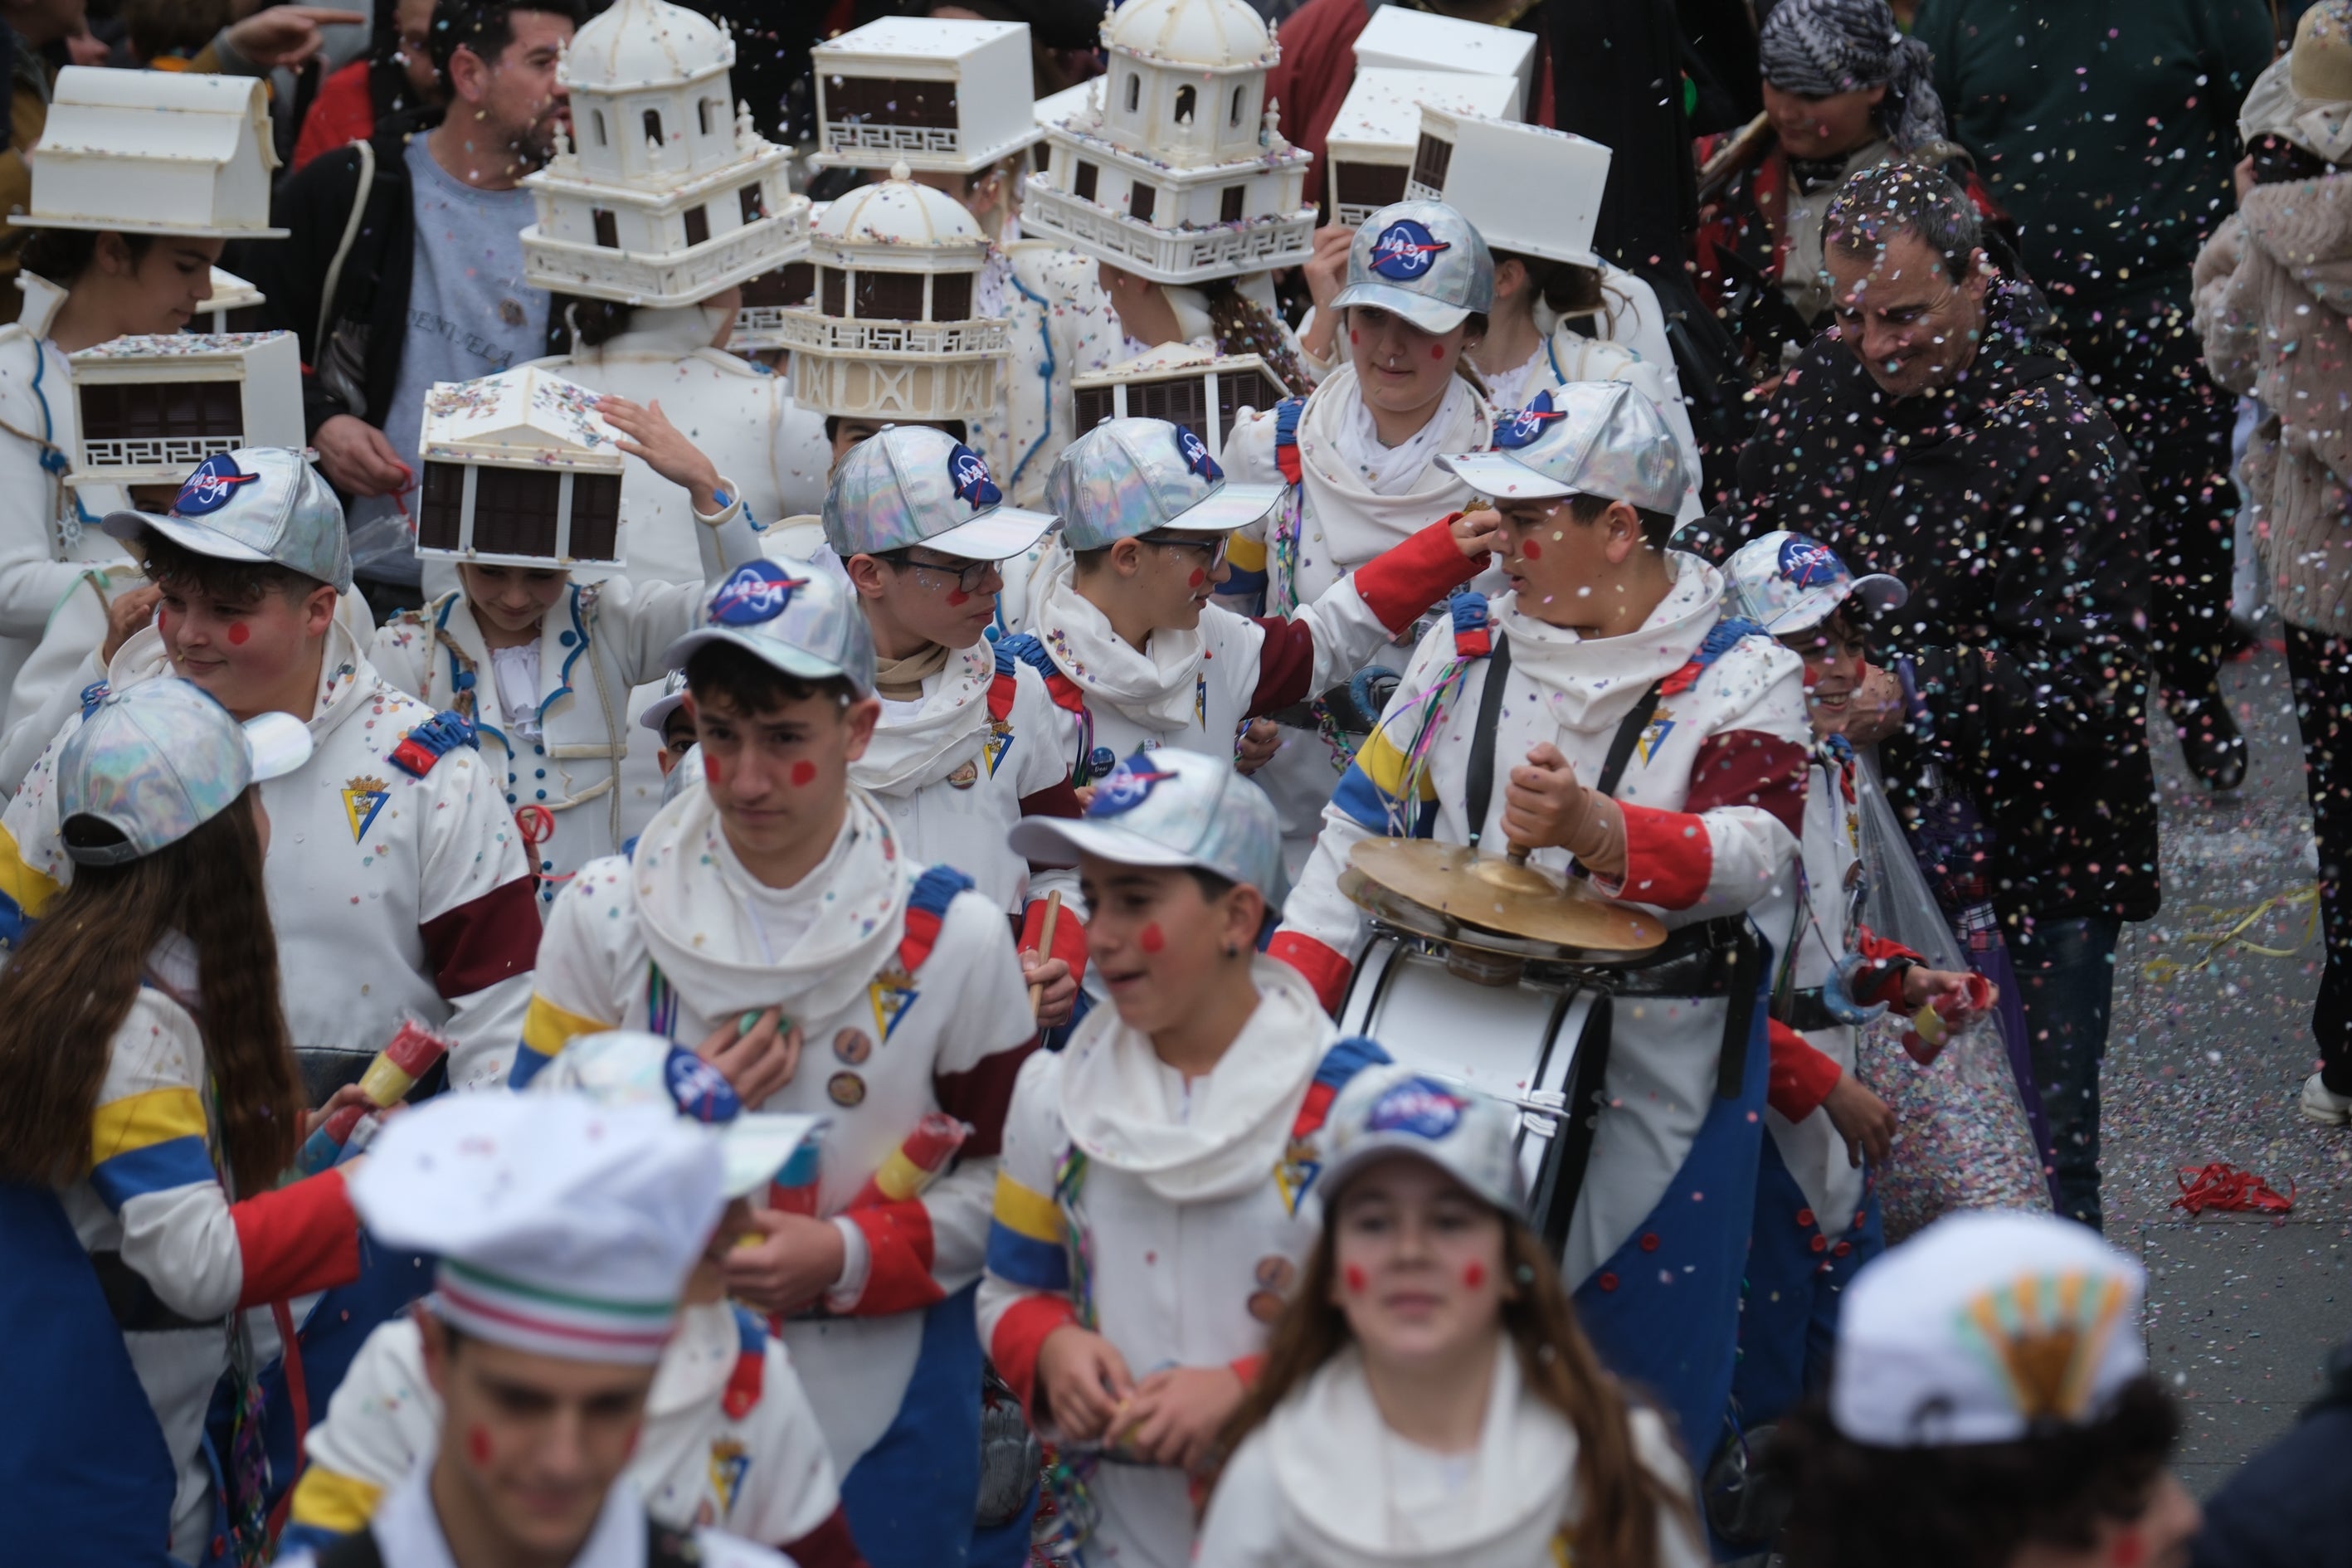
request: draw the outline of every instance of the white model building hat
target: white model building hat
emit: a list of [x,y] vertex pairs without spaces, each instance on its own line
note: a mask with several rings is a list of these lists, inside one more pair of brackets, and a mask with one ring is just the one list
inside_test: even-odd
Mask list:
[[440,1258],[431,1307],[443,1320],[472,1336],[550,1356],[596,1363],[649,1365],[657,1362],[674,1326],[685,1284],[724,1207],[724,1163],[718,1143],[664,1106],[604,1107],[570,1095],[484,1093],[441,1096],[389,1120],[349,1187],[352,1203],[371,1233],[387,1245],[436,1254]]
[[436,384],[426,396],[420,430],[420,479],[415,552],[420,557],[570,570],[583,566],[610,568],[621,564],[620,501],[625,460],[614,430],[595,412],[601,395],[536,366],[527,365],[467,382]]
[[1520,84],[1517,111],[1527,112],[1526,95],[1534,86],[1538,36],[1534,32],[1464,20],[1406,5],[1383,5],[1375,10],[1351,47],[1360,70],[1365,68],[1466,72],[1509,76]]
[[2145,1269],[2088,1229],[2045,1215],[1968,1211],[1946,1217],[1864,1267],[1844,1292],[1830,1392],[1831,1420],[1850,1440],[1883,1448],[1920,1448],[2008,1442],[2099,1420],[2147,1364],[2141,1316]]
[[305,447],[308,444],[302,401],[301,369],[295,334],[286,331],[220,334],[182,331],[117,338],[72,353],[68,361],[78,416],[69,484],[174,485],[208,456],[233,447]]
[[[1444,70],[1360,67],[1328,134],[1326,156],[1331,222],[1353,228],[1373,211],[1408,197],[1408,178],[1419,146],[1424,106],[1463,112],[1509,116],[1516,112],[1521,84],[1513,77]],[[1465,212],[1483,230],[1476,216]]]
[[760,137],[744,105],[730,109],[731,37],[709,18],[665,0],[623,0],[579,29],[558,66],[578,144],[559,132],[554,158],[522,182],[534,195],[536,221],[521,234],[527,281],[551,290],[651,307],[688,305],[782,266],[805,251],[809,202],[788,188],[786,152]]
[[1045,134],[1035,115],[1030,28],[1024,22],[890,16],[815,44],[811,52],[819,106],[820,151],[810,160],[814,166],[887,169],[901,162],[912,169],[974,174],[1034,144]]
[[39,143],[26,155],[33,169],[29,210],[8,218],[18,228],[49,227],[214,238],[277,238],[289,231],[269,226],[270,176],[277,168],[265,80],[236,76],[68,67],[58,72]]
[[[1429,104],[1423,107],[1411,195],[1446,202],[1476,227],[1491,249],[1598,268],[1604,262],[1591,246],[1612,160],[1612,149],[1579,135]],[[1542,200],[1529,201],[1528,192],[1541,191]]]

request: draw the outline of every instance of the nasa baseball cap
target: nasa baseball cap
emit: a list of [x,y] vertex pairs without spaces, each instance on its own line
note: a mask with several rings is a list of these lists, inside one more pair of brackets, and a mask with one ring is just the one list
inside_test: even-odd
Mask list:
[[1474,312],[1487,312],[1494,300],[1495,267],[1491,252],[1477,230],[1453,207],[1434,200],[1407,200],[1381,208],[1360,224],[1349,250],[1346,287],[1332,300],[1333,310],[1360,305],[1390,310],[1433,335],[1450,331]]
[[1833,549],[1816,540],[1789,531],[1775,531],[1744,545],[1725,562],[1727,614],[1756,623],[1774,636],[1797,632],[1820,623],[1851,597],[1871,613],[1899,608],[1907,602],[1907,589],[1897,578],[1880,573],[1855,577]]
[[1256,889],[1276,908],[1286,891],[1278,815],[1261,787],[1234,771],[1231,759],[1166,748],[1137,752],[1098,783],[1085,817],[1027,816],[1008,836],[1012,851],[1044,865],[1070,865],[1084,852],[1122,865],[1158,868],[1198,868]]
[[1390,1154],[1409,1154],[1433,1163],[1488,1204],[1513,1215],[1524,1213],[1525,1189],[1515,1147],[1520,1115],[1514,1108],[1458,1082],[1409,1066],[1392,1063],[1363,1068],[1339,1090],[1318,1137],[1318,1183],[1327,1201],[1349,1174],[1375,1160]]
[[1228,480],[1198,436],[1186,426],[1160,419],[1134,417],[1108,420],[1065,447],[1049,475],[1045,490],[1045,505],[1061,519],[1065,542],[1073,552],[1101,548],[1124,539],[1162,531],[1223,535],[1264,517],[1280,500],[1285,489],[1276,484],[1238,484]]
[[1572,383],[1544,390],[1519,410],[1496,415],[1492,447],[1485,452],[1438,456],[1435,464],[1463,479],[1482,496],[1498,500],[1583,495],[1626,502],[1639,509],[1674,516],[1689,489],[1678,443],[1654,403],[1628,383],[1591,381]]
[[213,696],[187,680],[166,676],[109,693],[98,701],[62,747],[56,769],[59,824],[87,816],[120,832],[122,842],[85,846],[66,842],[66,854],[79,865],[118,865],[142,858],[183,838],[231,805],[250,784],[292,773],[309,760],[313,746],[308,726],[287,712],[268,712],[240,724]]
[[931,426],[891,426],[851,448],[835,467],[822,510],[822,524],[827,542],[844,562],[856,554],[880,554],[917,546],[973,561],[1003,561],[1023,554],[1034,545],[1055,521],[1050,514],[1007,506],[982,456],[954,437]]
[[810,682],[845,678],[858,700],[874,694],[876,654],[870,629],[845,579],[803,565],[797,574],[784,563],[762,557],[734,570],[710,595],[698,614],[696,627],[672,642],[663,656],[667,668],[682,671],[696,649],[718,642],[741,647],[784,674]]
[[101,521],[105,532],[132,543],[150,529],[198,554],[224,560],[276,563],[347,592],[352,586],[352,566],[343,511],[332,490],[299,449],[288,447],[241,448],[208,456],[184,480],[168,513],[160,515],[132,510],[110,512]]

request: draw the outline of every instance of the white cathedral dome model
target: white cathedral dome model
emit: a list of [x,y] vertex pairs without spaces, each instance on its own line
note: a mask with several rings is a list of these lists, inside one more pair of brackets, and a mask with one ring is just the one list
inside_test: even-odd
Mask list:
[[1049,166],[1028,180],[1022,220],[1024,233],[1046,237],[1128,271],[1162,283],[1191,284],[1295,265],[1309,257],[1316,208],[1303,198],[1308,156],[1279,135],[1276,108],[1265,100],[1266,74],[1280,57],[1276,35],[1244,0],[1133,0],[1105,16],[1100,35],[1109,63],[1087,107],[1047,131]]
[[989,254],[988,237],[961,204],[943,193],[913,182],[902,163],[885,182],[856,188],[827,205],[810,240],[814,294],[808,305],[782,310],[779,340],[792,351],[793,396],[804,406],[833,416],[966,421],[995,416],[1010,341],[1006,321],[973,315],[977,283]]
[[623,0],[577,32],[559,66],[559,79],[570,93],[571,137],[560,137],[551,163],[523,182],[534,194],[537,221],[522,233],[527,280],[551,290],[655,307],[687,305],[797,259],[805,251],[808,204],[786,184],[787,153],[756,133],[746,105],[730,110],[733,40],[711,20],[666,0]]

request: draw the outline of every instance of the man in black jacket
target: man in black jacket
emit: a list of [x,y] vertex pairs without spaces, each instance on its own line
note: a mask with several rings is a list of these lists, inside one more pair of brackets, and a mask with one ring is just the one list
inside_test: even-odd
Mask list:
[[1829,542],[1858,571],[1889,572],[1911,586],[1908,606],[1877,629],[1879,668],[1849,707],[1845,732],[1857,742],[1884,740],[1889,775],[1916,804],[1947,787],[1974,807],[1990,838],[1947,858],[1951,874],[1981,879],[2001,918],[2019,982],[2065,1213],[2098,1226],[2098,1089],[2119,921],[2149,919],[2158,908],[2157,821],[2146,727],[2149,566],[2142,492],[2128,445],[2045,333],[2048,311],[2030,286],[1997,277],[1981,248],[1979,216],[1961,191],[1935,171],[1894,163],[1854,175],[1824,219],[1836,322],[1788,374],[1739,462],[1739,540],[1786,528]]
[[430,45],[447,103],[379,124],[373,139],[318,158],[282,185],[273,205],[273,224],[291,232],[287,240],[237,246],[225,261],[263,289],[267,325],[298,333],[305,367],[305,421],[323,470],[347,502],[356,576],[377,613],[415,603],[418,574],[405,523],[424,395],[435,381],[472,379],[566,349],[568,339],[546,293],[524,281],[520,233],[531,220],[532,200],[518,183],[547,160],[566,109],[555,66],[574,28],[579,0],[437,0]]

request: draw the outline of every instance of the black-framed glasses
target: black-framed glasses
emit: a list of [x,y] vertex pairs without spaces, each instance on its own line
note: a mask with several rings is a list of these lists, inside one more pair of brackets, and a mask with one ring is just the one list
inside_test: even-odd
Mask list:
[[953,575],[957,588],[966,595],[978,594],[989,573],[998,568],[999,563],[992,561],[950,563],[943,562],[914,559],[908,552],[901,551],[882,556],[895,566],[936,577]]
[[1231,534],[1220,534],[1209,539],[1200,535],[1154,531],[1136,536],[1139,542],[1181,550],[1198,550],[1209,552],[1207,570],[1212,574],[1226,562]]

